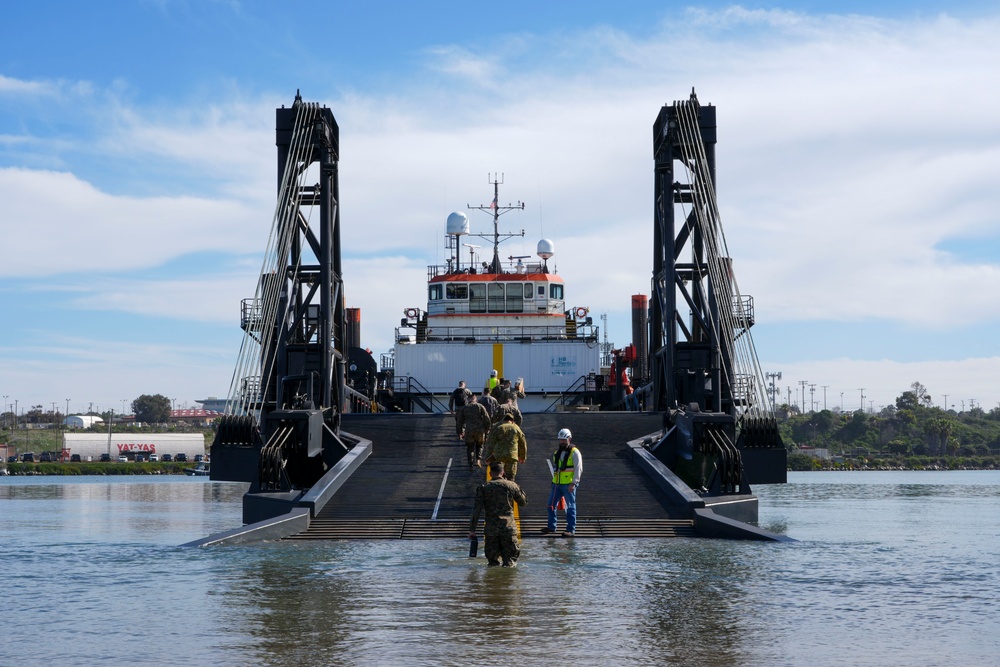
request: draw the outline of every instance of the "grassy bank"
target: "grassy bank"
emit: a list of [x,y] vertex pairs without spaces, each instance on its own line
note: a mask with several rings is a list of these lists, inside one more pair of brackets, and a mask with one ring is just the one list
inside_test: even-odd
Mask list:
[[822,459],[799,453],[790,453],[788,457],[788,469],[794,471],[835,470],[993,470],[1000,469],[1000,456],[948,456],[942,457],[920,456],[881,456],[873,455],[843,460]]
[[194,468],[196,464],[192,463],[164,462],[145,462],[141,463],[129,462],[82,462],[78,463],[7,463],[6,467],[11,475],[61,475],[70,476],[93,475],[184,475],[185,468]]

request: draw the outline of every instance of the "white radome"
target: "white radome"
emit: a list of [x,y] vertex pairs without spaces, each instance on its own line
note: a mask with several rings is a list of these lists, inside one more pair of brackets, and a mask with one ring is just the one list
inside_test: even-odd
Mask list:
[[457,236],[469,234],[470,226],[468,216],[460,212],[452,212],[447,219],[447,234]]

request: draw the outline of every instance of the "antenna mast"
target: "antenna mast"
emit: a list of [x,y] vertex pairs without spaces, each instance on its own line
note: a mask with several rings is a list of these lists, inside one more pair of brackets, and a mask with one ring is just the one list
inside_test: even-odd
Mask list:
[[[519,236],[523,237],[525,233],[523,229],[518,233],[508,233],[500,234],[498,224],[499,216],[513,210],[523,210],[526,205],[522,202],[500,206],[498,199],[498,186],[503,183],[503,176],[502,172],[498,177],[495,173],[492,177],[488,176],[488,180],[494,187],[494,198],[489,206],[474,206],[468,205],[469,209],[491,212],[493,219],[494,230],[493,235],[493,260],[487,270],[491,273],[502,273],[498,248],[501,236],[508,238]],[[489,240],[488,236],[480,234],[473,235]]]

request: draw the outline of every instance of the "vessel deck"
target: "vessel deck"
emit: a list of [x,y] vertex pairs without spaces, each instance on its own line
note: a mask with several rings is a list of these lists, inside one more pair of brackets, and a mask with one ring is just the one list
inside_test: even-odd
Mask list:
[[[484,470],[468,471],[464,442],[458,439],[453,415],[346,415],[343,422],[344,430],[372,441],[372,454],[313,520],[309,530],[286,539],[402,539],[463,538],[467,532],[476,487],[485,481]],[[660,415],[633,413],[569,413],[561,414],[525,414],[523,426],[528,443],[527,463],[519,465],[517,479],[529,501],[520,511],[523,538],[543,537],[539,532],[546,519],[546,506],[552,478],[546,462],[557,446],[556,433],[565,426],[571,429],[584,458],[584,471],[578,498],[577,537],[668,537],[693,535],[693,524],[683,509],[676,507],[642,470],[630,460],[625,442],[659,430]],[[564,527],[564,514],[559,512],[559,531]]]

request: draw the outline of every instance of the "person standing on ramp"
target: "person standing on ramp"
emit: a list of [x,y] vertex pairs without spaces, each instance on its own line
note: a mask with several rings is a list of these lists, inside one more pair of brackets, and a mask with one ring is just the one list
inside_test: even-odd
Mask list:
[[556,513],[561,501],[565,500],[566,522],[566,529],[562,534],[563,538],[575,536],[577,514],[576,495],[582,473],[582,455],[577,447],[572,445],[572,432],[564,427],[558,433],[559,446],[552,458],[553,466],[552,486],[548,503],[548,515],[547,526],[541,529],[541,534],[555,533],[557,522]]

